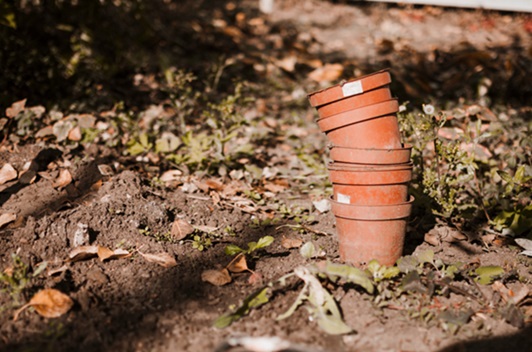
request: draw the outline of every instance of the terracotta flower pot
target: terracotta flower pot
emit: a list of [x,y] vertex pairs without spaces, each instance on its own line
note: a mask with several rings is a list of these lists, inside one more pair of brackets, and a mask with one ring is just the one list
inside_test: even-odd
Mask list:
[[356,148],[401,148],[401,137],[396,115],[395,114],[398,110],[398,103],[396,99],[386,101],[337,114],[326,118],[320,119],[317,122],[321,130],[326,133],[331,143],[338,146]]
[[407,144],[402,146],[402,148],[389,148],[385,149],[369,148],[354,148],[342,147],[334,145],[330,147],[329,155],[332,160],[339,162],[362,164],[376,164],[380,165],[389,164],[396,164],[407,163],[410,161],[412,146]]
[[402,255],[406,231],[407,219],[411,212],[413,197],[409,201],[404,203],[391,205],[377,205],[367,206],[344,204],[331,200],[332,211],[335,215],[339,246],[339,252],[342,260],[357,266],[363,266],[375,258],[382,265],[392,266]]
[[392,99],[392,94],[388,86],[380,88],[362,94],[356,95],[321,106],[316,109],[320,118],[326,118],[340,113],[381,102]]
[[339,203],[361,205],[380,205],[397,204],[406,202],[408,198],[408,187],[409,183],[412,178],[412,164],[408,163],[401,165],[390,165],[380,166],[376,165],[354,166],[351,164],[333,163],[329,165],[330,180],[333,184],[333,199]]
[[359,77],[349,81],[329,87],[325,89],[308,94],[309,103],[314,107],[318,107],[347,97],[364,93],[391,83],[391,76],[388,70],[383,70],[365,76]]

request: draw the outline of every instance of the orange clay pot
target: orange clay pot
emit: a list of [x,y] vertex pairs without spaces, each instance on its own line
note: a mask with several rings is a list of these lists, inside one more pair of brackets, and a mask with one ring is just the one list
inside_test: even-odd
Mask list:
[[383,70],[339,84],[330,87],[322,90],[311,93],[308,96],[309,102],[313,107],[317,107],[352,96],[361,94],[386,85],[391,84],[391,76],[388,70]]
[[329,156],[333,161],[349,163],[364,164],[376,164],[380,165],[389,164],[396,164],[407,163],[410,161],[412,146],[407,144],[399,148],[378,149],[376,148],[351,148],[336,146],[334,145],[330,146]]
[[401,137],[396,115],[395,114],[398,110],[398,103],[396,99],[386,101],[337,114],[326,118],[320,119],[317,122],[321,130],[326,133],[329,140],[332,144],[343,147],[356,148],[378,148],[382,149],[391,148],[401,148]]
[[397,204],[406,202],[408,198],[408,185],[412,178],[412,164],[408,163],[400,165],[381,165],[351,166],[354,164],[345,164],[336,162],[328,165],[330,179],[333,185],[333,199],[339,203],[361,205],[380,205]]
[[321,106],[316,109],[320,118],[326,118],[337,114],[369,105],[392,99],[392,94],[388,86],[376,89],[362,94],[356,95]]
[[336,218],[336,223],[340,256],[343,261],[354,265],[362,267],[375,258],[381,265],[391,266],[401,257],[403,250],[407,224],[407,220],[411,212],[413,197],[409,201],[404,203],[391,205],[376,205],[366,206],[344,204],[331,200],[332,211]]

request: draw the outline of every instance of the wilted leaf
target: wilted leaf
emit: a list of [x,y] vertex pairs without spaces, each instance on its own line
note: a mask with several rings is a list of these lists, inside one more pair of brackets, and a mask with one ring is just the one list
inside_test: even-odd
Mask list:
[[190,234],[194,232],[194,227],[191,225],[185,220],[182,219],[178,219],[173,222],[171,230],[171,234],[172,238],[178,241],[179,241],[183,239]]
[[29,302],[15,312],[14,320],[16,320],[21,311],[31,306],[37,311],[37,313],[46,318],[56,318],[61,316],[69,311],[73,305],[73,301],[70,297],[55,289],[43,289],[35,294]]
[[92,246],[82,246],[75,248],[69,253],[67,261],[72,262],[76,262],[92,258],[97,256],[98,254],[98,246],[94,245]]
[[333,335],[341,335],[351,333],[353,330],[342,320],[341,316],[331,315],[333,314],[329,314],[317,313],[315,318],[319,326],[327,333]]
[[306,242],[300,249],[300,253],[302,257],[306,259],[310,259],[316,255],[316,249],[313,243],[311,242]]
[[412,292],[416,292],[424,294],[428,293],[428,288],[422,283],[419,275],[417,271],[409,271],[404,277],[401,282],[401,286],[400,286],[402,290]]
[[6,116],[10,118],[14,118],[15,117],[21,112],[24,110],[26,101],[28,99],[24,99],[13,103],[10,107],[6,109]]
[[418,259],[415,257],[410,255],[406,255],[398,259],[397,264],[397,266],[401,272],[406,273],[410,272],[411,271],[417,270],[419,263]]
[[1,228],[5,225],[16,220],[17,216],[17,214],[13,213],[4,213],[0,215],[0,228]]
[[11,164],[6,163],[3,166],[0,170],[0,185],[2,185],[9,181],[10,181],[17,178],[18,174],[17,172]]
[[125,258],[130,257],[132,254],[126,250],[118,248],[119,249],[112,250],[106,247],[100,246],[98,246],[98,250],[97,254],[101,262],[102,261],[116,259]]
[[217,270],[213,269],[202,272],[201,277],[202,281],[204,281],[216,286],[222,286],[231,282],[232,280],[228,270],[226,268],[219,270]]
[[429,263],[433,263],[434,261],[434,252],[431,250],[426,250],[416,254],[417,259],[419,260],[420,264]]
[[337,278],[341,278],[346,281],[352,283],[356,284],[360,286],[365,289],[368,293],[372,294],[374,291],[374,286],[367,273],[361,269],[345,264],[338,264],[326,262],[325,264],[321,263],[313,269],[311,266],[311,270],[315,270],[321,273],[327,275],[334,282]]
[[61,169],[57,178],[51,185],[55,188],[63,188],[65,187],[72,182],[72,176],[68,169]]
[[300,248],[301,247],[303,243],[302,239],[298,238],[291,238],[283,237],[281,240],[281,246],[287,249],[298,248]]
[[178,265],[174,257],[169,254],[164,252],[156,254],[143,253],[139,251],[137,252],[145,259],[150,262],[156,263],[157,264],[166,268],[174,267]]
[[244,272],[245,271],[249,271],[244,253],[240,253],[228,264],[226,268],[231,272],[236,273]]

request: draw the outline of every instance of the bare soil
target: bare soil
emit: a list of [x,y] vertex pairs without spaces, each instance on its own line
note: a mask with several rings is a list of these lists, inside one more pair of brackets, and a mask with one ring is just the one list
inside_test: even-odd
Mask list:
[[[288,319],[276,322],[276,317],[290,307],[298,294],[297,285],[273,295],[270,302],[224,329],[212,328],[214,320],[263,284],[276,279],[298,266],[308,264],[297,249],[287,249],[280,245],[283,236],[312,241],[324,251],[327,259],[338,262],[333,215],[329,212],[321,213],[312,204],[320,190],[314,194],[300,193],[296,180],[289,180],[291,187],[274,196],[309,209],[317,221],[312,226],[313,231],[299,232],[280,223],[255,225],[256,215],[236,203],[215,201],[212,189],[199,187],[193,192],[182,184],[168,187],[151,183],[138,168],[124,166],[112,150],[91,150],[71,151],[44,144],[4,148],[0,153],[0,165],[10,163],[19,171],[26,162],[33,162],[40,173],[32,184],[17,180],[4,184],[0,196],[1,213],[16,213],[19,220],[0,230],[0,262],[3,269],[11,263],[11,253],[16,253],[34,269],[39,262],[48,261],[48,270],[66,267],[56,273],[47,273],[35,278],[25,298],[43,287],[53,287],[69,295],[76,303],[71,311],[56,319],[44,319],[30,310],[24,311],[16,322],[12,320],[13,309],[4,309],[0,318],[0,350],[9,351],[212,351],[233,336],[277,336],[310,351],[529,351],[532,344],[532,326],[517,328],[503,319],[485,315],[483,320],[466,324],[454,335],[436,322],[426,322],[401,309],[378,308],[369,295],[356,288],[336,287],[333,292],[341,307],[345,320],[356,332],[345,336],[326,335],[302,308]],[[322,1],[282,1],[272,14],[262,18],[269,26],[282,29],[282,36],[292,36],[297,57],[318,58],[326,62],[335,60],[355,69],[344,74],[349,77],[371,69],[391,67],[398,94],[413,99],[440,96],[439,89],[457,89],[444,94],[460,99],[460,81],[451,81],[467,75],[448,60],[452,51],[464,54],[475,48],[472,60],[488,60],[498,64],[518,42],[531,55],[531,19],[529,15],[469,10],[361,4],[340,4]],[[532,276],[530,260],[518,256],[516,247],[486,248],[480,241],[444,242],[435,248],[422,240],[427,229],[413,226],[407,239],[405,254],[416,253],[431,248],[444,263],[462,262],[515,267],[521,277],[530,280]],[[266,235],[273,236],[277,240],[249,264],[263,278],[261,283],[248,284],[249,273],[235,274],[233,283],[217,287],[201,280],[203,270],[226,266],[231,258],[224,254],[224,247],[231,242],[242,247]],[[146,261],[138,253],[129,258],[101,262],[97,258],[73,263],[64,262],[73,247],[73,237],[80,226],[88,229],[89,243],[150,253],[167,252],[176,258],[178,266],[167,268]],[[175,220],[181,218],[194,225],[222,229],[230,226],[236,235],[225,235],[204,252],[194,249],[190,240],[173,243],[158,240],[154,234],[168,232]],[[46,176],[50,162],[66,162],[75,182],[63,189],[57,189]],[[302,120],[306,124],[300,142],[325,147],[325,141],[313,122],[313,113],[309,107],[303,107]],[[452,294],[440,302],[443,306],[478,305],[460,294]],[[288,104],[278,96],[268,101],[281,118],[290,114]],[[520,82],[509,82],[505,88],[519,102],[529,91],[512,89]],[[320,84],[302,79],[307,92],[320,88]],[[448,71],[433,68],[438,59],[448,63]],[[113,174],[101,175],[98,165],[109,165]],[[245,1],[238,6],[255,11],[256,2]],[[10,297],[2,293],[0,306],[9,307]],[[270,155],[289,155],[293,150],[274,151]],[[432,75],[431,83],[424,85],[419,78]],[[492,299],[493,291],[486,290],[486,298]],[[151,235],[138,230],[149,228]],[[476,62],[465,62],[474,67]]]

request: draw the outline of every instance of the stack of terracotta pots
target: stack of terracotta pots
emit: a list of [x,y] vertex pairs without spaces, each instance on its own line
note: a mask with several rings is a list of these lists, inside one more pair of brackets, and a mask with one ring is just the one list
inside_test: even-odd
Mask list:
[[362,267],[374,258],[382,265],[393,265],[402,254],[407,222],[412,206],[413,198],[409,198],[408,185],[412,177],[412,164],[410,160],[411,146],[403,146],[396,114],[399,108],[398,100],[393,98],[389,86],[391,79],[389,71],[384,70],[309,94],[309,100],[312,106],[316,108],[319,116],[317,123],[330,141],[330,157],[333,161],[327,166],[333,187],[332,212],[335,214],[341,260]]

